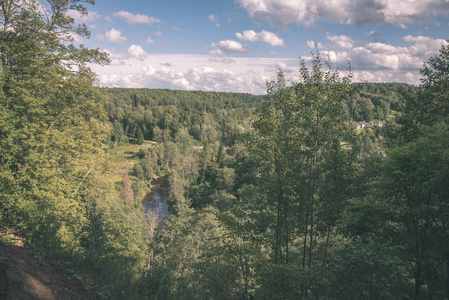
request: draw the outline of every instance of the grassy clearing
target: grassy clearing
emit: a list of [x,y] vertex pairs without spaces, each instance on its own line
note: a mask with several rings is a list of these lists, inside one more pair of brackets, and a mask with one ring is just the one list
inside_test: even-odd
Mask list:
[[340,145],[342,148],[346,148],[351,149],[353,145],[349,142],[347,141],[342,141],[341,140]]
[[[130,173],[134,166],[139,160],[137,154],[140,149],[145,150],[149,148],[154,147],[155,142],[150,141],[146,141],[141,145],[135,145],[135,144],[124,146],[119,146],[109,150],[106,166],[104,172],[105,179],[111,183],[117,184],[121,184],[123,177],[125,173]],[[130,178],[134,181],[138,179],[130,174]]]

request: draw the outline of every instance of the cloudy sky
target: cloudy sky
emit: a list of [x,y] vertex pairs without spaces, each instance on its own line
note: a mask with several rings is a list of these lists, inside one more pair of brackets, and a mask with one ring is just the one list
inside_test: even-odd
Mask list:
[[348,60],[355,72],[355,81],[420,83],[419,71],[425,61],[437,53],[449,35],[449,0],[192,0],[188,1],[170,0],[157,1],[123,0],[97,0],[95,6],[88,6],[90,15],[81,17],[75,13],[70,14],[79,22],[84,22],[91,31],[90,39],[76,37],[76,42],[106,51],[110,54],[111,64],[103,67],[93,66],[101,86],[116,87],[137,87],[236,92],[263,94],[265,90],[265,81],[275,79],[277,69],[281,68],[292,82],[298,81],[299,56],[307,59],[317,46],[321,53],[328,56],[340,71],[348,70]]

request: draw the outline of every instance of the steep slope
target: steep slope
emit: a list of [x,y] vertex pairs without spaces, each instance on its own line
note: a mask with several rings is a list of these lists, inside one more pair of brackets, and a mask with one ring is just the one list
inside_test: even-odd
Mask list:
[[17,245],[8,245],[0,243],[0,299],[14,300],[39,299],[47,300],[60,299],[99,299],[98,295],[89,291],[77,279],[64,276],[64,272],[56,266],[48,261],[40,258],[27,249]]

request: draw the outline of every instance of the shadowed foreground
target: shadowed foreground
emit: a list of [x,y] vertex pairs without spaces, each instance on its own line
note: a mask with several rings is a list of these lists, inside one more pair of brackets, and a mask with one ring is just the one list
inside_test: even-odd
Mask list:
[[47,261],[39,258],[34,255],[28,250],[22,247],[9,245],[0,244],[0,299],[43,299],[47,300],[56,299],[98,299],[96,295],[88,291],[80,282],[73,278],[71,279],[64,277],[64,273],[58,267]]

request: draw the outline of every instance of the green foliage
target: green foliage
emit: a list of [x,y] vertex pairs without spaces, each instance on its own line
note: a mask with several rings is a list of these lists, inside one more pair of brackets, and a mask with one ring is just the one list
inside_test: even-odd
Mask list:
[[[196,91],[192,92],[171,90],[131,89],[122,89],[116,88],[105,90],[109,96],[110,100],[104,103],[110,119],[114,125],[114,129],[110,137],[110,143],[114,145],[123,141],[123,136],[127,136],[133,141],[140,142],[142,137],[147,140],[154,140],[158,142],[167,142],[172,140],[183,127],[196,141],[214,143],[222,139],[226,145],[232,145],[242,132],[242,123],[252,116],[255,108],[264,98],[247,94],[207,92]],[[116,124],[121,124],[122,132]]]
[[[312,68],[308,68],[304,60],[300,60],[299,83],[288,86],[281,71],[276,81],[267,82],[267,96],[252,96],[248,94],[137,89],[101,89],[94,87],[95,78],[86,63],[107,63],[106,55],[99,51],[70,45],[70,33],[89,34],[84,26],[76,26],[66,12],[70,9],[88,13],[81,1],[2,1],[0,23],[0,227],[17,232],[45,254],[71,261],[73,277],[85,278],[84,274],[95,274],[112,288],[98,294],[112,298],[149,299],[406,299],[449,299],[449,247],[449,182],[448,77],[448,46],[443,46],[439,55],[431,58],[422,71],[424,78],[419,88],[403,84],[350,83],[351,73],[345,78],[317,53],[313,54]],[[169,217],[160,228],[156,214],[143,215],[139,200],[148,188],[146,182],[161,174],[169,176]],[[130,143],[125,165],[119,172],[123,182],[108,180],[107,145],[115,151]],[[373,127],[355,131],[350,122],[383,120],[386,128]]]
[[399,111],[404,103],[408,95],[413,93],[416,91],[416,87],[408,84],[392,83],[353,83],[352,85],[354,89],[354,97],[346,103],[351,118],[355,121],[364,121],[368,122],[374,119],[380,120],[384,120],[389,116],[392,111]]
[[[447,85],[447,47],[443,45],[439,56],[432,58],[422,71],[423,83],[416,93],[406,98],[405,107],[398,120],[387,128],[387,144],[386,155],[377,166],[377,175],[372,177],[368,194],[362,200],[353,202],[344,224],[354,238],[363,241],[369,250],[373,249],[372,243],[388,245],[382,255],[386,258],[398,257],[401,262],[382,272],[385,279],[387,272],[401,274],[402,280],[395,283],[399,292],[396,297],[433,298],[449,298],[449,288],[445,280],[448,263],[446,252],[448,246],[445,240],[448,233],[446,223],[449,216],[447,199],[449,191],[447,187],[449,165],[447,154],[449,148],[445,107],[447,98],[445,94]],[[385,282],[378,288],[393,294],[391,290],[381,287],[392,283]]]
[[406,271],[404,267],[404,263],[399,255],[400,247],[388,243],[380,244],[376,242],[368,241],[363,243],[355,241],[337,250],[330,264],[329,271],[330,283],[328,287],[333,299],[344,299],[357,297],[357,299],[404,299],[409,297],[406,291],[410,290],[410,286],[405,277]]
[[[26,243],[35,247],[43,255],[74,262],[75,271],[85,271],[103,278],[118,289],[131,292],[144,270],[148,243],[146,224],[141,210],[120,203],[114,188],[98,177],[102,174],[106,148],[104,142],[109,130],[106,113],[102,104],[105,100],[105,93],[95,86],[95,75],[85,66],[89,63],[108,63],[106,54],[94,49],[71,45],[71,32],[89,36],[85,26],[77,26],[67,12],[74,9],[84,15],[88,12],[82,4],[94,2],[73,0],[69,1],[26,1],[8,0],[1,2],[0,15],[0,227],[13,231],[25,238]],[[120,144],[123,137],[118,122],[114,129],[115,143]]]
[[94,78],[85,66],[87,62],[103,63],[107,61],[103,53],[67,45],[69,32],[82,30],[73,24],[73,20],[64,14],[70,9],[75,9],[85,14],[83,5],[75,6],[78,1],[54,1],[46,16],[37,1],[19,2],[10,0],[3,3],[1,10],[1,20],[3,24],[0,39],[1,75],[0,79],[1,91],[0,95],[1,109],[0,131],[1,141],[0,147],[1,171],[1,208],[5,213],[0,220],[0,224],[17,228],[32,242],[55,250],[61,242],[62,252],[76,251],[77,244],[69,245],[77,234],[76,220],[81,208],[75,196],[79,187],[104,152],[102,141],[107,134],[106,116],[102,107],[93,100],[105,97],[93,84]]

